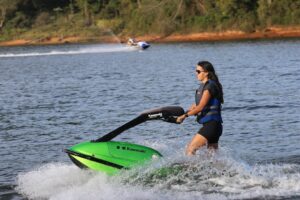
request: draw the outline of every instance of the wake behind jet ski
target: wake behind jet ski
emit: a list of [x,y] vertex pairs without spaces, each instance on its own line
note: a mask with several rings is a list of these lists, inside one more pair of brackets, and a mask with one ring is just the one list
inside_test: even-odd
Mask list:
[[137,42],[135,39],[131,38],[129,38],[128,42],[127,40],[127,45],[133,47],[140,48],[138,49],[144,50],[150,47],[150,44],[145,41],[141,41]]
[[172,123],[176,123],[176,118],[184,113],[183,107],[175,106],[164,107],[145,111],[137,117],[107,134],[95,140],[81,143],[64,150],[69,156],[72,161],[80,168],[88,168],[94,170],[101,171],[111,175],[116,173],[122,169],[129,169],[134,166],[141,165],[148,161],[163,156],[157,151],[148,147],[125,142],[110,141],[114,138],[126,130],[149,120],[160,120]]

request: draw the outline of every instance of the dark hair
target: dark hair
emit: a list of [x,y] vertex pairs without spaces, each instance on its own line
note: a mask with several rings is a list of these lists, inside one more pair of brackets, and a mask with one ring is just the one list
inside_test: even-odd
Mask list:
[[213,66],[210,62],[206,61],[200,61],[199,63],[198,61],[198,66],[201,66],[207,73],[208,71],[208,79],[215,81],[218,87],[219,87],[220,93],[220,99],[221,103],[224,103],[223,92],[223,88],[220,82],[219,81],[218,76],[216,74]]

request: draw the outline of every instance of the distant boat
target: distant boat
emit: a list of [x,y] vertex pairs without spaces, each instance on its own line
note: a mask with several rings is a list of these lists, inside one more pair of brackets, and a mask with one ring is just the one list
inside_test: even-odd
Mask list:
[[142,49],[140,50],[144,50],[150,47],[151,45],[145,41],[142,41],[136,42],[134,39],[130,38],[127,43],[127,45],[137,48]]

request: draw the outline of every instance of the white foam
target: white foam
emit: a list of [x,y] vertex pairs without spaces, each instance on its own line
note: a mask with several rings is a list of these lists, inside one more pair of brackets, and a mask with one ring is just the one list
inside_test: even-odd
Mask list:
[[58,51],[42,52],[38,52],[20,53],[16,53],[0,54],[0,57],[25,57],[40,56],[44,56],[63,55],[71,55],[82,54],[101,53],[118,52],[135,51],[136,49],[129,47],[125,45],[100,45],[97,47],[81,48],[77,50],[67,51]]
[[48,164],[30,172],[20,174],[17,178],[18,185],[16,189],[18,192],[31,199],[77,200],[86,199],[148,199],[152,194],[151,190],[145,191],[141,188],[137,187],[130,187],[123,183],[114,181],[114,178],[101,173],[92,172],[85,170],[81,170],[74,166],[58,163]]
[[[293,164],[283,164],[279,165],[269,164],[262,164],[250,166],[241,161],[234,160],[225,150],[212,156],[203,151],[203,152],[194,157],[186,157],[182,155],[168,157],[146,167],[142,167],[127,171],[115,176],[108,176],[101,173],[78,169],[76,166],[59,163],[48,164],[32,171],[20,174],[17,178],[17,191],[31,199],[75,200],[84,199],[150,199],[212,199],[216,200],[233,199],[263,198],[267,196],[278,197],[287,197],[296,195],[300,195],[300,166]],[[157,171],[164,167],[174,169],[167,173],[161,173]]]

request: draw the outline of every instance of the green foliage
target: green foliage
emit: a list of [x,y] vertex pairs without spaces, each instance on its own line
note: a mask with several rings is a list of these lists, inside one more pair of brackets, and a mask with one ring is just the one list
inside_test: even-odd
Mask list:
[[25,28],[31,25],[31,20],[28,16],[21,12],[16,12],[14,17],[12,19],[7,22],[7,26],[13,28],[11,29],[16,28]]
[[267,0],[259,0],[259,6],[257,11],[260,24],[264,26],[277,25],[299,25],[300,23],[300,1],[296,0],[275,1]]
[[65,35],[70,34],[98,34],[103,30],[113,30],[117,35],[118,33],[135,35],[150,34],[168,35],[176,32],[179,33],[233,30],[241,30],[247,32],[252,32],[259,28],[260,30],[270,26],[283,25],[300,25],[300,0],[188,0],[50,0],[0,0],[0,30],[3,36],[10,33],[13,37],[33,28],[37,31],[47,31],[47,34],[61,34]]
[[51,22],[51,17],[49,13],[47,12],[42,12],[36,17],[34,25],[37,26],[43,26]]
[[115,1],[109,1],[109,2],[102,10],[100,14],[100,17],[106,19],[111,19],[118,18],[120,16],[120,12],[119,8],[121,7],[121,2],[117,0],[113,0]]

